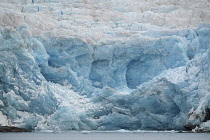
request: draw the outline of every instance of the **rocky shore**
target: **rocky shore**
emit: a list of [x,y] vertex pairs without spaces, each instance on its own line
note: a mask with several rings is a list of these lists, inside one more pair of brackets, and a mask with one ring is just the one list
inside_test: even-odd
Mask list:
[[32,132],[28,130],[27,130],[23,128],[21,128],[10,126],[0,126],[0,132]]

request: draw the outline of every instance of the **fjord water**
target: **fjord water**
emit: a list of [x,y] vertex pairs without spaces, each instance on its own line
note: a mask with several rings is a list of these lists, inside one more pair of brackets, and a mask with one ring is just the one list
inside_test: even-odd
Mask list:
[[40,133],[33,132],[35,133],[0,133],[0,140],[49,140],[98,140],[209,140],[210,136],[210,134],[208,133],[181,133],[161,132],[75,132],[55,133]]

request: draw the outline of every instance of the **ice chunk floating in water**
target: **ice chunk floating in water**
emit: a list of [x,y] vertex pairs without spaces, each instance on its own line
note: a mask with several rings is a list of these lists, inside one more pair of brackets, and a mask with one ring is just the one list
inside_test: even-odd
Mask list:
[[70,1],[65,0],[57,1],[26,1],[22,0],[14,1],[0,1],[0,104],[0,125],[10,125],[35,130],[48,130],[52,131],[67,130],[156,130],[176,130],[193,129],[210,130],[210,45],[210,32],[209,1],[203,1],[189,0],[181,2],[163,1],[139,1],[135,0],[125,1],[111,0],[113,1],[90,0],[85,2],[76,0]]

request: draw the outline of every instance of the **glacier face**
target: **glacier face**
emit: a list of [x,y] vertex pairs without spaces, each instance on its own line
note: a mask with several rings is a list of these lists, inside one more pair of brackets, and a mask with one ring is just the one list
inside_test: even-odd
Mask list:
[[71,1],[63,0],[9,0],[0,0],[0,118],[0,125],[13,125],[29,129],[42,130],[115,130],[121,129],[136,130],[167,130],[174,129],[179,130],[195,128],[205,130],[210,130],[210,44],[210,33],[209,0],[199,1],[193,0],[179,1],[164,0],[160,1],[114,0],[109,1],[97,0],[75,0]]

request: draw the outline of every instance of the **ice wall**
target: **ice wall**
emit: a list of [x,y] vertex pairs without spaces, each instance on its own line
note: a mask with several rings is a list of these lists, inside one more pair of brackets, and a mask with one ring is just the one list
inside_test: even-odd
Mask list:
[[169,130],[173,129],[180,130],[197,128],[195,129],[209,130],[209,104],[210,100],[209,95],[210,55],[209,51],[210,37],[209,1],[146,1],[106,1],[96,0],[84,1],[80,0],[68,1],[64,0],[60,1],[53,0],[11,1],[0,0],[0,118],[0,125],[13,125],[29,129],[44,130],[115,130],[122,129],[135,130],[139,129],[156,130]]
[[[209,66],[208,68],[209,69],[209,77],[210,77],[210,51],[208,51],[208,58],[209,60],[208,60],[208,66]],[[209,79],[210,79],[210,78]]]

